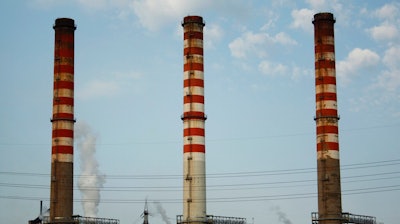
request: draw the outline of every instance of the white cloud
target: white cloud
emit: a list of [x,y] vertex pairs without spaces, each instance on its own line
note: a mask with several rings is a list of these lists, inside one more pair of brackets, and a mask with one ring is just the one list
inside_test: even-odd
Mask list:
[[378,17],[385,20],[393,20],[398,16],[400,4],[398,3],[389,3],[391,4],[386,4],[380,8],[376,10],[374,14]]
[[345,84],[351,81],[353,76],[357,75],[359,71],[363,69],[370,68],[377,65],[380,59],[378,54],[368,49],[355,48],[350,52],[345,60],[337,62],[337,76],[340,81]]
[[264,60],[265,61],[261,61],[258,67],[259,71],[263,74],[273,76],[284,75],[288,73],[288,67],[280,63],[274,63]]
[[292,11],[291,14],[293,21],[291,24],[291,26],[292,28],[301,29],[307,32],[311,33],[313,30],[313,26],[312,22],[313,16],[315,13],[315,11],[310,9],[308,9],[302,8],[304,9],[297,10],[297,9]]
[[214,45],[221,40],[224,34],[224,32],[222,28],[219,25],[215,24],[208,24],[208,25],[204,27],[204,37],[205,41],[204,43],[206,48],[214,48]]
[[84,86],[81,90],[77,92],[77,98],[79,99],[86,100],[101,97],[109,97],[117,95],[120,91],[120,87],[116,81],[108,81],[96,80],[92,80],[92,81]]
[[264,33],[258,33],[254,34],[254,33],[250,31],[245,33],[240,37],[229,43],[229,46],[231,53],[234,57],[241,58],[246,58],[247,54],[254,51],[258,51],[259,56],[260,55],[264,55],[265,54],[264,50],[260,50],[259,46],[266,45],[267,43],[268,36]]
[[277,34],[276,35],[273,39],[272,38],[273,42],[282,44],[283,45],[296,45],[297,43],[297,42],[285,33],[281,32]]
[[326,8],[327,4],[327,1],[325,0],[306,0],[306,1],[311,7],[312,8],[319,11],[325,8]]
[[365,30],[372,36],[372,38],[378,41],[386,41],[390,46],[394,42],[399,43],[400,37],[400,32],[398,24],[400,20],[399,14],[400,8],[400,3],[389,3],[391,4],[386,4],[380,8],[374,11],[373,14],[377,17],[382,20],[380,24],[371,28]]
[[373,28],[368,29],[369,32],[374,39],[379,41],[392,40],[393,40],[399,37],[399,32],[396,26],[392,24],[384,23],[380,24],[382,25],[371,27]]
[[267,49],[271,44],[294,45],[298,43],[286,34],[282,32],[279,33],[274,36],[271,36],[267,33],[254,33],[249,31],[242,34],[242,36],[237,38],[230,43],[229,46],[232,56],[239,58],[246,58],[250,54],[254,54],[261,58],[266,57],[267,53]]
[[400,87],[400,56],[399,58],[400,52],[400,46],[394,46],[385,51],[385,54],[382,61],[387,66],[387,70],[383,71],[381,75],[378,78],[378,85],[384,89],[390,91],[394,91],[398,88]]
[[183,18],[183,16],[193,13],[198,13],[198,11],[204,9],[210,4],[211,0],[199,1],[187,1],[165,0],[134,0],[131,4],[132,9],[139,19],[140,23],[146,28],[153,31],[158,29],[164,25],[177,21]]
[[292,69],[291,76],[292,80],[298,80],[302,78],[303,77],[308,77],[306,76],[313,77],[314,75],[314,70],[307,69],[296,66],[293,66]]
[[89,100],[104,97],[113,97],[118,95],[127,91],[132,91],[132,85],[137,82],[137,80],[141,78],[141,74],[134,72],[126,73],[114,73],[111,77],[106,79],[104,78],[96,80],[92,80],[87,83],[77,90],[76,95],[78,99],[85,100]]
[[[400,46],[394,46],[386,50],[383,60],[384,64],[388,66],[388,67],[393,69],[396,68],[400,68],[400,56],[399,58],[400,52]],[[400,77],[400,74],[399,75]]]

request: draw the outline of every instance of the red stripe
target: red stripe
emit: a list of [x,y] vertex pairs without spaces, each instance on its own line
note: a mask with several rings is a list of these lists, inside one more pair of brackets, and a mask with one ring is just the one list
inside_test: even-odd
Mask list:
[[72,30],[68,32],[59,32],[61,31],[56,32],[55,37],[55,44],[57,47],[57,42],[61,41],[62,42],[74,42],[74,31]]
[[53,138],[60,137],[68,137],[72,138],[74,137],[74,133],[73,130],[67,129],[57,129],[52,131],[52,136]]
[[55,81],[54,84],[54,89],[69,89],[73,90],[74,88],[74,82],[68,81]]
[[186,47],[188,48],[184,48],[184,56],[189,55],[187,54],[192,54],[203,55],[203,48],[199,47]]
[[327,125],[323,125],[321,126],[317,126],[317,131],[316,129],[317,135],[322,134],[332,133],[333,134],[338,134],[338,128],[337,126]]
[[187,63],[185,64],[184,65],[184,71],[188,71],[193,70],[203,71],[204,69],[204,65],[201,63]]
[[337,117],[337,110],[335,109],[319,109],[321,110],[317,110],[316,113],[317,117],[323,116],[322,117],[326,116],[330,117],[329,116]]
[[201,119],[205,118],[205,116],[204,112],[188,111],[190,112],[184,112],[183,114],[183,118],[186,119]]
[[315,26],[315,39],[317,42],[320,38],[329,37],[334,37],[333,21],[332,23],[324,24],[327,22],[325,21],[317,21],[319,22],[314,22]]
[[189,144],[191,145],[184,145],[184,150],[183,148],[184,153],[193,152],[200,152],[205,153],[205,145],[193,144]]
[[332,76],[319,76],[321,77],[316,77],[315,82],[316,85],[329,84],[337,85],[336,84],[336,77]]
[[334,45],[330,44],[319,44],[315,46],[315,53],[330,52],[334,52],[335,48],[334,50]]
[[204,87],[204,80],[202,79],[188,78],[190,79],[185,79],[184,82],[184,87],[188,87],[195,86]]
[[57,97],[59,98],[55,98],[53,101],[53,105],[69,105],[73,106],[74,104],[74,98],[68,97]]
[[64,119],[73,120],[74,119],[74,115],[71,113],[54,113],[53,116],[53,118],[51,119],[55,120],[60,119]]
[[315,62],[315,67],[316,69],[323,68],[330,68],[335,69],[335,61],[329,60],[319,60]]
[[58,145],[60,146],[52,146],[52,154],[56,154],[60,153],[67,154],[73,154],[73,146],[62,146]]
[[61,49],[56,49],[55,52],[55,56],[58,57],[68,57],[73,58],[74,56],[74,49],[72,48],[73,49],[68,48],[65,48]]
[[327,100],[332,100],[336,101],[337,99],[337,95],[336,93],[326,92],[322,92],[324,93],[320,93],[316,94],[316,101]]
[[198,16],[194,15],[192,16],[188,16],[184,17],[183,24],[184,25],[190,23],[192,23],[203,24],[203,20],[201,16]]
[[202,128],[186,128],[185,130],[184,128],[184,132],[183,136],[185,137],[186,136],[203,136],[204,138],[205,134],[205,130]]
[[322,143],[317,143],[317,151],[330,150],[334,150],[339,151],[339,144],[336,142],[320,142]]
[[199,39],[203,40],[203,32],[195,31],[186,31],[184,34],[184,40],[191,39]]
[[198,95],[191,95],[187,96],[184,96],[184,104],[187,103],[203,103],[204,105],[204,96]]
[[74,68],[73,64],[69,64],[71,65],[55,65],[54,68],[54,72],[55,74],[60,73],[67,73],[74,74]]

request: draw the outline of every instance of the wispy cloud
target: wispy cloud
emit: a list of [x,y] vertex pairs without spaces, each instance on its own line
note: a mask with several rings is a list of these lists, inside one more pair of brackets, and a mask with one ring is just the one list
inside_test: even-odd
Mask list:
[[230,43],[229,42],[229,46],[232,56],[238,58],[245,58],[251,55],[255,55],[262,58],[267,56],[267,50],[272,44],[291,45],[295,45],[298,43],[283,31],[273,36],[265,32],[255,33],[251,31],[247,31],[237,38]]
[[312,33],[313,29],[312,20],[313,16],[315,13],[315,11],[310,9],[303,8],[303,9],[296,10],[298,9],[292,11],[291,14],[293,21],[291,24],[291,26],[292,28],[301,29],[307,32]]
[[131,87],[141,78],[141,74],[134,72],[126,73],[115,73],[107,77],[102,77],[98,79],[92,80],[84,84],[81,88],[77,89],[77,93],[76,94],[78,99],[85,100],[89,100],[106,97],[112,98],[132,89]]

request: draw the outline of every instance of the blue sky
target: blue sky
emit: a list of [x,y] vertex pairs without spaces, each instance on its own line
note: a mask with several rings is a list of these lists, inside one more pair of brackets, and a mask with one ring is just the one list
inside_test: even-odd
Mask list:
[[[73,18],[77,26],[75,34],[75,115],[78,125],[90,126],[90,136],[94,137],[98,169],[104,180],[98,212],[98,217],[117,218],[123,223],[141,223],[139,218],[148,197],[151,223],[164,223],[155,202],[160,202],[172,224],[176,215],[182,214],[182,123],[180,119],[183,109],[183,42],[181,22],[185,15],[201,15],[206,22],[204,33],[205,55],[205,108],[208,118],[206,122],[207,182],[207,211],[209,215],[244,217],[251,223],[282,223],[291,224],[310,223],[310,212],[317,211],[316,184],[315,98],[314,77],[313,14],[323,11],[332,12],[336,18],[335,31],[339,125],[340,154],[342,169],[342,207],[345,212],[375,216],[377,220],[386,224],[397,223],[400,218],[398,203],[400,199],[400,139],[400,5],[397,1],[277,0],[266,1],[226,0],[215,1],[141,0],[20,0],[0,2],[0,24],[2,28],[0,39],[0,101],[2,106],[0,120],[0,216],[3,223],[23,223],[38,216],[40,199],[49,206],[50,163],[54,34],[52,27],[56,18],[63,17]],[[74,213],[83,215],[81,191],[77,188],[75,194]],[[75,175],[77,184],[81,169],[79,147],[75,147]]]

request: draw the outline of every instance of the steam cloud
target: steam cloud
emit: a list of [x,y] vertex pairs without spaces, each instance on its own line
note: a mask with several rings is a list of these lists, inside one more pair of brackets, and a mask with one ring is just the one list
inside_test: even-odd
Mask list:
[[100,201],[100,190],[105,182],[105,175],[101,173],[98,169],[99,165],[95,156],[96,150],[96,141],[97,137],[92,131],[89,125],[83,122],[78,122],[75,127],[75,138],[77,142],[77,147],[79,151],[81,173],[78,182],[78,187],[81,193],[82,197],[82,205],[84,212],[84,216],[89,217],[97,217],[98,210],[98,206]]
[[167,224],[171,224],[171,222],[170,222],[165,210],[162,206],[160,202],[154,202],[154,203],[156,206],[157,211],[161,216],[162,220]]
[[278,217],[279,222],[285,224],[292,224],[291,220],[288,219],[286,213],[282,212],[279,206],[276,206],[271,208],[272,211],[275,211],[275,213]]

